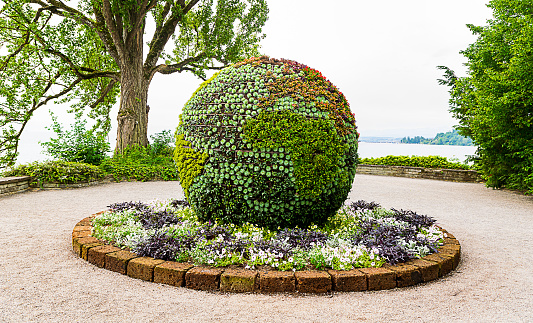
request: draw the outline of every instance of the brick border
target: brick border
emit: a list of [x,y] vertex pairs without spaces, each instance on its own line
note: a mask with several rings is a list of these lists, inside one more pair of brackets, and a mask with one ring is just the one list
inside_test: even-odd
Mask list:
[[72,231],[72,245],[74,253],[85,260],[97,266],[142,280],[198,290],[205,290],[241,293],[309,293],[313,294],[335,292],[373,291],[411,286],[431,281],[444,276],[456,269],[460,261],[461,247],[459,241],[451,234],[441,228],[446,235],[445,242],[438,252],[419,259],[415,259],[394,266],[386,265],[380,268],[360,268],[347,271],[326,270],[290,271],[245,270],[241,268],[216,268],[161,260],[148,257],[141,257],[132,252],[115,247],[91,236],[92,220],[99,212],[78,222]]

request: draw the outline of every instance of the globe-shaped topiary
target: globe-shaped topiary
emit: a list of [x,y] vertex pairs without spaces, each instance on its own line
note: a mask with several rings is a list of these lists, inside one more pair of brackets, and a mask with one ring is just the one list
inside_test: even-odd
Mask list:
[[188,200],[202,221],[217,220],[223,223],[239,224],[248,222],[272,228],[283,227],[306,227],[312,224],[322,224],[341,207],[349,192],[355,175],[358,135],[353,115],[343,94],[317,71],[297,62],[260,57],[249,59],[222,70],[200,86],[184,107],[176,133],[176,149],[174,155],[181,183]]

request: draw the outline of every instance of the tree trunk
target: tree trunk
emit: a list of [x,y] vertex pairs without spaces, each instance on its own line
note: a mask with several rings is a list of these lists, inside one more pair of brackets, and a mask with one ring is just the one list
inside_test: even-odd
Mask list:
[[148,124],[148,113],[147,98],[150,81],[145,78],[143,67],[142,35],[128,47],[127,57],[121,67],[121,78],[120,82],[121,86],[120,103],[119,113],[117,118],[118,122],[117,137],[115,152],[117,154],[122,154],[125,148],[136,145],[141,146],[148,146],[147,130]]

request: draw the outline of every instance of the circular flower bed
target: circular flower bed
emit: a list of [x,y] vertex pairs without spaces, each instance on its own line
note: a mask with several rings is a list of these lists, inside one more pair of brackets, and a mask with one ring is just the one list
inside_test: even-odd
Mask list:
[[283,229],[273,230],[248,223],[240,226],[213,222],[201,222],[186,201],[170,200],[145,203],[135,202],[116,203],[110,206],[110,210],[96,216],[92,221],[92,236],[121,247],[127,247],[140,256],[219,267],[235,265],[250,269],[260,266],[267,266],[281,271],[294,270],[322,269],[349,270],[354,268],[380,267],[386,264],[392,265],[425,256],[436,251],[444,242],[444,234],[435,224],[435,219],[409,211],[381,208],[379,204],[360,201],[343,205],[339,211],[320,227],[315,225],[305,229]]
[[224,69],[202,84],[185,106],[176,133],[175,159],[184,193],[200,220],[237,224],[252,223],[272,229],[279,227],[307,227],[313,223],[321,225],[340,208],[349,193],[355,174],[358,135],[354,117],[343,94],[318,71],[293,61],[261,57],[246,60]]

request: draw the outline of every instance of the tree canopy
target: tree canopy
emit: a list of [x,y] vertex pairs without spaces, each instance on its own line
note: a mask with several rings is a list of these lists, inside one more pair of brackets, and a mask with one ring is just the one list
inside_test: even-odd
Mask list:
[[[116,152],[121,152],[127,145],[147,145],[148,106],[147,101],[149,84],[156,73],[167,74],[188,71],[205,80],[207,70],[218,69],[251,56],[258,55],[258,43],[264,36],[262,29],[267,19],[268,9],[264,0],[78,0],[71,6],[60,0],[2,0],[0,11],[0,154],[0,169],[13,164],[17,157],[19,138],[34,112],[48,103],[70,103],[70,110],[74,112],[85,111],[97,121],[95,127],[105,132],[110,128],[110,108],[120,99],[120,105]],[[148,29],[151,35],[147,43],[143,38]],[[146,28],[150,22],[153,28]]]
[[416,136],[412,138],[410,137],[405,137],[401,139],[401,143],[419,144],[442,145],[449,145],[468,146],[472,146],[473,144],[471,139],[460,135],[457,130],[454,130],[449,132],[443,133],[439,133],[433,138],[427,138],[420,136]]
[[488,6],[493,9],[493,19],[488,20],[488,26],[467,26],[479,38],[461,53],[467,58],[468,76],[458,77],[451,69],[441,66],[445,73],[445,78],[439,82],[450,86],[450,110],[459,121],[458,129],[461,134],[472,138],[478,149],[479,158],[474,162],[481,171],[489,186],[496,187],[505,187],[533,192],[533,0],[491,0]]

